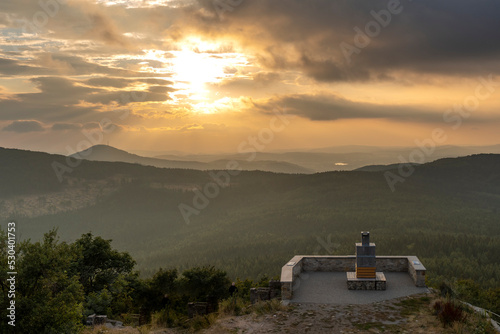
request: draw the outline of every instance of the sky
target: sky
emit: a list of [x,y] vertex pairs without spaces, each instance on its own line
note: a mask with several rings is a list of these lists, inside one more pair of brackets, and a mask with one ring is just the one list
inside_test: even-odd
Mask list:
[[262,151],[285,150],[305,150],[320,147],[351,145],[389,146],[415,146],[423,142],[439,145],[500,145],[500,2],[496,0],[388,0],[115,0],[1,0],[0,5],[0,146],[66,154],[71,154],[95,144],[108,144],[125,150],[174,151],[193,153],[238,152],[251,145]]

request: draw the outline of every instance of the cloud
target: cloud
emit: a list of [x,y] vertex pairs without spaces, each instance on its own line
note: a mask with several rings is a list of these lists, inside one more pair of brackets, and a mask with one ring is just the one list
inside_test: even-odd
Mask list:
[[111,44],[129,48],[131,45],[127,40],[122,33],[120,33],[109,17],[106,17],[103,13],[97,12],[88,13],[88,17],[90,21],[90,25],[92,28],[84,34],[84,39],[93,38],[104,41],[108,44]]
[[101,129],[101,127],[99,123],[97,122],[89,122],[85,124],[84,123],[83,128],[87,130],[96,129]]
[[[50,37],[82,44],[81,48],[73,50],[82,54],[91,53],[113,55],[122,52],[139,53],[146,49],[174,50],[172,43],[195,36],[210,40],[229,41],[255,56],[261,65],[271,72],[295,69],[321,82],[370,81],[404,78],[406,73],[473,76],[500,72],[500,27],[497,15],[500,10],[500,3],[496,0],[469,1],[463,0],[439,2],[431,0],[408,1],[402,0],[396,12],[387,18],[388,0],[334,0],[313,0],[309,1],[291,0],[276,1],[260,0],[245,1],[220,16],[212,0],[200,0],[196,2],[185,2],[182,6],[168,5],[129,6],[121,5],[106,6],[85,1],[75,0],[59,6],[56,15],[50,17],[43,31],[51,31]],[[31,19],[40,8],[37,0],[3,1],[0,8],[8,22],[22,22],[21,18]],[[117,76],[131,76],[112,66],[108,68],[59,54],[54,56],[54,61],[65,61],[77,74],[90,73]],[[23,72],[40,71],[29,64],[22,64],[14,69],[4,64],[3,72],[12,75]],[[368,41],[355,30],[356,27],[366,35],[367,28],[372,27]],[[340,45],[350,45],[354,51],[347,57],[345,49]],[[136,59],[120,59],[115,62],[135,63]],[[146,60],[156,67],[162,65],[152,60]]]
[[110,92],[88,95],[83,99],[86,101],[92,103],[109,104],[114,102],[120,105],[126,105],[130,103],[139,102],[162,102],[171,99],[165,91],[166,89],[161,92],[157,92],[133,91]]
[[149,86],[148,91],[151,93],[167,94],[165,93],[176,91],[176,89],[170,87],[162,86]]
[[82,128],[83,127],[79,124],[73,123],[56,123],[52,125],[51,129],[54,131],[61,131],[74,130],[78,130]]
[[274,83],[280,79],[281,77],[279,73],[269,72],[257,72],[253,77],[253,81],[257,84],[263,85],[265,86]]
[[370,79],[370,71],[362,68],[348,68],[337,62],[330,60],[313,60],[307,56],[303,55],[299,64],[305,74],[319,81],[366,81]]
[[30,80],[36,84],[41,93],[27,94],[21,94],[26,98],[32,98],[34,95],[40,98],[42,93],[45,98],[49,98],[54,101],[69,102],[77,102],[82,97],[92,93],[102,91],[102,90],[94,88],[94,89],[89,88],[76,85],[76,82],[70,79],[62,77],[37,77]]
[[[129,90],[111,91],[98,87],[86,87],[81,84],[86,82],[63,77],[36,77],[29,80],[35,84],[39,92],[13,94],[4,99],[0,99],[0,119],[6,120],[25,119],[36,119],[41,121],[58,123],[76,119],[81,122],[100,120],[105,117],[116,118],[117,114],[112,111],[102,111],[105,106],[111,107],[114,103],[124,106],[137,102],[156,102],[170,100],[169,93],[173,88],[160,86],[152,86],[152,91]],[[140,78],[130,82],[143,82]]]
[[[209,38],[220,38],[233,39],[256,56],[262,66],[274,71],[295,69],[319,81],[333,82],[342,81],[373,81],[395,76],[403,78],[407,72],[419,74],[434,74],[450,76],[475,76],[500,72],[500,35],[500,22],[497,15],[500,11],[500,2],[493,0],[474,1],[462,0],[440,2],[431,0],[408,1],[402,0],[393,15],[388,12],[387,0],[365,0],[339,1],[322,0],[304,1],[292,0],[276,1],[260,0],[246,1],[221,17],[216,12],[211,0],[202,0],[200,8],[192,7],[183,22],[177,22],[175,28],[169,29],[180,37],[198,33]],[[341,45],[350,45],[348,53]],[[387,12],[390,16],[383,17]]]
[[92,78],[85,81],[84,80],[85,84],[96,87],[106,87],[123,88],[127,87],[131,82],[122,78],[100,77],[95,77],[97,78]]
[[90,1],[83,0],[61,1],[13,0],[9,0],[0,2],[0,11],[15,19],[16,27],[21,28],[25,33],[45,34],[49,31],[53,38],[80,40],[85,39],[104,43],[109,46],[115,46],[121,48],[128,48],[132,46],[115,23],[115,19],[109,13],[104,6],[96,4]]
[[207,123],[203,123],[202,126],[204,130],[209,131],[219,132],[225,130],[227,130],[227,126],[224,124]]
[[[99,74],[108,76],[121,77],[151,77],[158,76],[153,73],[147,73],[124,69],[111,66],[106,66],[89,61],[79,56],[63,53],[51,53],[50,57],[53,61],[57,61],[60,64],[65,63],[67,68],[71,69],[68,74],[86,75]],[[42,65],[46,64],[41,54],[38,63]]]
[[0,58],[0,74],[8,76],[20,75],[27,74],[31,75],[44,74],[49,74],[49,71],[37,67],[20,64],[18,61],[4,58]]
[[4,27],[12,23],[10,21],[8,15],[4,13],[0,13],[0,27]]
[[26,61],[3,58],[0,57],[0,74],[9,76],[22,75],[36,76],[37,75],[91,75],[95,74],[108,76],[121,77],[130,77],[135,78],[140,77],[151,78],[148,80],[157,80],[150,77],[165,76],[159,74],[142,72],[106,66],[90,62],[81,57],[77,56],[60,53],[40,53],[35,60]]
[[7,131],[20,133],[35,132],[41,132],[45,130],[41,122],[29,120],[21,120],[19,121],[15,121],[8,125],[3,128],[2,131]]
[[411,122],[442,122],[442,115],[434,110],[402,105],[384,105],[352,101],[341,97],[330,95],[292,94],[273,98],[266,100],[248,103],[248,107],[257,109],[260,113],[271,114],[274,108],[284,108],[287,114],[295,115],[315,121],[332,121],[346,119],[387,119],[396,121]]
[[109,123],[108,125],[107,123],[103,129],[106,133],[112,133],[110,132],[116,133],[120,132],[125,131],[125,127],[121,125],[114,123]]
[[97,87],[125,88],[132,85],[137,84],[145,83],[150,84],[149,91],[154,91],[158,92],[161,90],[164,92],[171,92],[176,90],[172,88],[167,86],[173,85],[172,81],[156,78],[146,79],[130,79],[115,77],[108,77],[103,76],[99,77],[96,77],[83,81],[86,85]]

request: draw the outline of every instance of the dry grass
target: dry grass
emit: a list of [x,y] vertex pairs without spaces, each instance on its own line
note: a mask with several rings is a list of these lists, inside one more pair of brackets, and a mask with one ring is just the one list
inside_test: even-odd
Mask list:
[[122,329],[110,329],[103,325],[104,326],[97,326],[93,328],[86,328],[83,332],[82,334],[143,334],[139,329],[135,328],[127,328],[129,327]]

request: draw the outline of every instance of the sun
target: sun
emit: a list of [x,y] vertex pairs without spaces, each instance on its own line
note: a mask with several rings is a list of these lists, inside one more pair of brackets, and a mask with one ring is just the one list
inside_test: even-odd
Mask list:
[[203,112],[212,112],[221,107],[221,101],[225,101],[223,96],[216,94],[210,94],[214,86],[209,84],[219,83],[224,80],[244,75],[238,70],[247,67],[249,62],[246,55],[241,52],[235,52],[232,44],[222,41],[207,41],[200,38],[190,37],[178,43],[176,50],[163,51],[155,50],[144,50],[144,63],[147,64],[147,60],[154,60],[162,63],[162,68],[143,68],[157,73],[163,73],[174,82],[173,87],[177,90],[171,94],[172,99],[169,103],[188,103],[194,111]]
[[179,85],[184,87],[191,95],[192,99],[202,99],[208,91],[207,84],[219,82],[224,79],[236,75],[235,68],[242,67],[248,62],[245,56],[241,53],[235,52],[232,44],[224,41],[209,41],[196,37],[189,37],[180,42],[180,51],[170,51],[175,56],[170,59],[172,73],[172,77]]
[[206,90],[205,84],[209,83],[214,83],[223,79],[226,75],[224,70],[227,65],[227,62],[220,58],[214,56],[208,53],[201,53],[190,50],[183,50],[181,51],[174,51],[175,57],[171,62],[174,81],[183,86],[191,93],[197,95],[202,95]]

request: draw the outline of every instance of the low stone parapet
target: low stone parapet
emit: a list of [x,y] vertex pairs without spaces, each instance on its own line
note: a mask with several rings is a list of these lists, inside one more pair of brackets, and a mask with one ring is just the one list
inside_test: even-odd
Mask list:
[[[322,256],[315,256],[299,255],[293,257],[289,262],[282,267],[281,278],[281,287],[282,299],[289,300],[293,298],[293,292],[294,282],[299,275],[304,271],[341,272],[346,272],[355,271],[355,264],[356,258],[354,255],[344,256],[332,256],[328,255]],[[421,287],[425,287],[425,268],[420,262],[416,256],[376,256],[376,272],[408,272],[416,286]]]
[[253,304],[259,301],[263,301],[270,300],[271,298],[271,289],[269,288],[264,287],[260,287],[258,288],[251,288],[250,291],[250,300],[252,304]]
[[408,259],[408,271],[414,282],[416,286],[421,287],[425,287],[425,281],[426,269],[419,260],[416,256],[409,256]]

